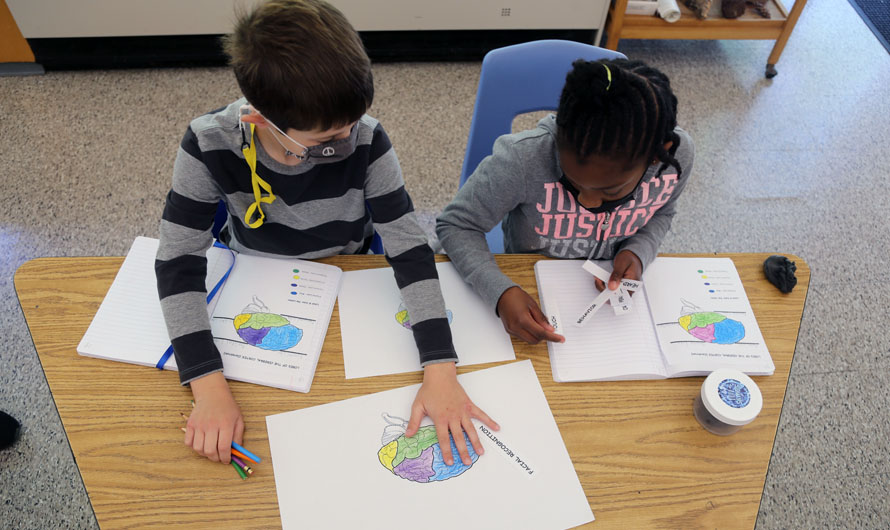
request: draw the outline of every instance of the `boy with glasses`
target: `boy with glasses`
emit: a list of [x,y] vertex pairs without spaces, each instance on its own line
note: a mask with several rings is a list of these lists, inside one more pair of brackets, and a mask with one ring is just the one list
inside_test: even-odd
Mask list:
[[455,353],[432,252],[414,214],[411,200],[405,189],[398,160],[382,125],[365,113],[373,101],[373,82],[369,59],[357,34],[339,10],[320,0],[271,0],[242,16],[224,43],[244,98],[192,121],[180,145],[160,228],[160,245],[156,262],[159,295],[183,386],[189,383],[196,401],[186,429],[185,443],[212,461],[229,462],[231,441],[241,442],[245,424],[222,373],[223,363],[212,338],[205,303],[206,250],[212,243],[211,228],[219,200],[225,201],[229,219],[220,234],[221,241],[239,253],[314,259],[339,254],[367,254],[375,231],[380,235],[412,322],[412,327],[425,375],[413,407],[407,435],[415,433],[424,414],[433,418],[446,464],[453,464],[448,432],[454,437],[462,461],[469,466],[468,443],[479,455],[483,451],[470,418],[477,418],[496,430],[497,425],[472,403],[456,379]]

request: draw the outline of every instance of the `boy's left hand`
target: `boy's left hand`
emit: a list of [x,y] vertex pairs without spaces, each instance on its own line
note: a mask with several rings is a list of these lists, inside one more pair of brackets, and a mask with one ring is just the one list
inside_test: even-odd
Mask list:
[[471,419],[476,418],[495,431],[499,430],[498,424],[472,402],[456,378],[456,368],[453,362],[428,365],[424,369],[424,380],[416,396],[405,436],[410,437],[417,433],[423,416],[428,416],[433,420],[443,458],[447,465],[454,465],[449,434],[453,437],[462,462],[469,467],[472,463],[463,434],[465,431],[476,454],[482,455],[484,451]]
[[[613,290],[618,289],[620,280],[625,279],[640,280],[642,275],[642,261],[631,250],[621,250],[615,257],[613,261],[613,269],[608,284],[608,289]],[[598,278],[595,279],[597,289],[601,291],[605,289],[605,285],[603,281]]]

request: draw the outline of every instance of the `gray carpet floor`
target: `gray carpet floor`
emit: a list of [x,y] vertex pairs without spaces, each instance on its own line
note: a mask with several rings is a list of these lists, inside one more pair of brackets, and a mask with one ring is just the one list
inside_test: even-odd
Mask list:
[[[662,252],[778,252],[798,254],[813,270],[790,381],[757,522],[758,528],[890,528],[890,420],[890,336],[886,332],[890,294],[887,250],[890,246],[888,176],[890,58],[845,0],[811,0],[806,8],[778,66],[779,77],[766,81],[762,74],[772,41],[622,41],[620,51],[663,69],[671,78],[680,102],[680,122],[697,141],[697,164]],[[136,235],[155,236],[178,142],[190,119],[240,96],[232,76],[226,69],[195,69],[63,72],[38,77],[0,78],[0,177],[7,192],[0,194],[0,309],[6,346],[0,349],[0,407],[23,421],[23,435],[17,445],[0,453],[0,528],[96,528],[96,523],[16,298],[12,282],[15,269],[28,260],[40,256],[124,255]],[[377,95],[372,111],[387,128],[401,158],[408,187],[426,228],[455,193],[478,79],[479,63],[376,65]],[[533,125],[533,115],[518,118],[517,129]]]

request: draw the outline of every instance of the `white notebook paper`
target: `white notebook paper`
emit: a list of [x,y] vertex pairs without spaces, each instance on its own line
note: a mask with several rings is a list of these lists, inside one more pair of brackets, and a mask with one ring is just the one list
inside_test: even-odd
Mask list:
[[[234,264],[228,278],[207,308],[214,340],[222,356],[225,377],[231,379],[303,392],[309,391],[343,273],[338,267],[298,259],[277,259],[235,254],[227,249],[212,247],[207,251],[208,269],[206,284],[208,293]],[[81,355],[154,367],[170,344],[159,301],[154,266],[158,245],[158,239],[137,237],[97,313],[77,348]],[[171,356],[163,368],[177,370],[175,359]]]
[[[549,260],[536,262],[535,271],[542,310],[560,334],[566,337],[566,343],[548,343],[554,381],[584,381],[681,377],[707,374],[719,368],[734,368],[751,375],[771,375],[775,368],[732,260],[727,258],[656,258],[643,275],[643,288],[633,295],[633,311],[619,316],[607,304],[582,326],[575,324],[577,318],[597,295],[593,276],[582,269],[583,260]],[[611,269],[611,262],[597,262],[602,268]]]

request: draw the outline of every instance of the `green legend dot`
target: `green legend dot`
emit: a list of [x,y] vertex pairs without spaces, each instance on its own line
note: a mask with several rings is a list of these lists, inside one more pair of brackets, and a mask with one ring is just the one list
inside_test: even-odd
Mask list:
[[[698,273],[703,273],[703,270],[698,270]],[[294,271],[297,272],[299,271]]]
[[[293,269],[294,274],[295,273],[299,273],[301,271],[298,269]],[[700,270],[699,272],[701,272]]]

